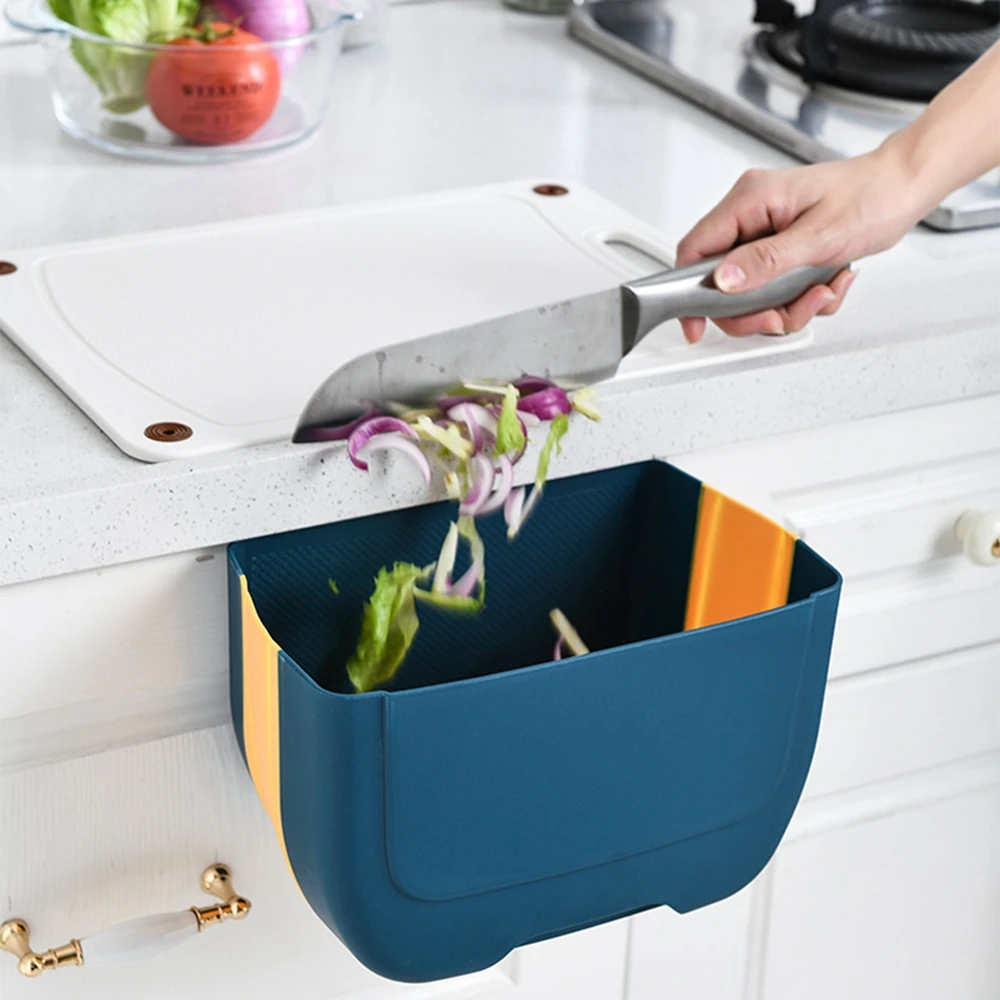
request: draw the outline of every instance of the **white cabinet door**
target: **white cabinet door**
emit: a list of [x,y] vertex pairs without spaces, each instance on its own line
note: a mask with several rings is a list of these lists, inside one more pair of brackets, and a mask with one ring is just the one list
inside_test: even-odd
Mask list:
[[369,973],[316,917],[297,890],[243,764],[230,727],[222,726],[38,767],[13,769],[0,779],[0,920],[19,916],[30,923],[35,951],[56,946],[139,916],[213,902],[197,888],[200,871],[218,860],[230,864],[235,888],[253,903],[247,919],[210,928],[173,950],[136,964],[115,968],[66,967],[30,980],[19,976],[12,956],[0,953],[0,996],[5,1000],[175,1000],[179,997],[238,997],[255,1000],[286,996],[304,1000],[402,1000],[485,997],[497,1000],[620,1000],[624,984],[628,922],[621,921],[521,949],[492,969],[470,977],[419,986],[395,984]]
[[[759,997],[763,1000],[884,1000],[895,997],[907,1000],[996,1000],[1000,993],[1000,786],[997,782],[948,799],[886,811],[790,843],[780,852],[774,869],[765,960]],[[992,769],[1000,782],[1000,766]]]

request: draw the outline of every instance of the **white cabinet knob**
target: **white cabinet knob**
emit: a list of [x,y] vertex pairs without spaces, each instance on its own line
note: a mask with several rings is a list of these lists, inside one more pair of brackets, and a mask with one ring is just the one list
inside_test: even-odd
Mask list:
[[974,563],[981,566],[1000,566],[1000,508],[989,511],[968,511],[961,516],[955,526],[956,534],[967,557]]

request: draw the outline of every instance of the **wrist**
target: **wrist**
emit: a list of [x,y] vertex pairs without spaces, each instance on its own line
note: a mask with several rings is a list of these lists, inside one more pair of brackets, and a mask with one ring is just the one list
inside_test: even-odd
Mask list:
[[872,154],[881,168],[887,171],[902,198],[917,216],[921,216],[938,204],[953,187],[953,180],[948,175],[949,158],[938,155],[932,144],[928,144],[920,133],[918,122],[888,137]]

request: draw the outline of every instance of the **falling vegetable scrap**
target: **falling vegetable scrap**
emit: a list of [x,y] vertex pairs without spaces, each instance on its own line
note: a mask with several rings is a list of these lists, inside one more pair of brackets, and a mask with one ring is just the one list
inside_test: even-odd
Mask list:
[[552,656],[553,660],[560,660],[563,655],[564,648],[569,650],[572,655],[586,655],[590,651],[575,629],[560,609],[556,608],[550,612],[550,619],[557,633],[557,637]]
[[[372,412],[342,428],[315,428],[312,440],[346,440],[349,459],[357,468],[367,472],[372,455],[391,452],[407,457],[429,485],[436,464],[451,498],[459,502],[459,517],[449,528],[436,562],[426,567],[397,562],[391,569],[383,567],[376,578],[374,591],[364,607],[359,642],[347,665],[348,677],[357,692],[370,691],[395,677],[419,630],[418,604],[453,612],[475,614],[485,606],[485,550],[474,519],[503,510],[509,540],[515,539],[542,497],[553,453],[559,453],[574,410],[592,421],[600,420],[592,389],[570,391],[544,378],[526,377],[511,384],[465,383],[427,409]],[[527,450],[528,428],[549,423],[531,489],[514,486],[514,469]],[[554,656],[561,659],[564,647],[577,656],[588,649],[558,608],[550,616],[559,635]],[[461,542],[469,547],[469,567],[457,580],[452,578]]]

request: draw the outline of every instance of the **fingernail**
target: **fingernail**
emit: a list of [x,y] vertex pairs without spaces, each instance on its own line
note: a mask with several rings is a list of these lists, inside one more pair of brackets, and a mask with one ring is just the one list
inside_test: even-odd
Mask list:
[[768,328],[765,332],[772,335],[782,335],[785,333],[784,326],[780,319],[774,318],[767,324]]
[[736,291],[746,283],[747,277],[742,268],[731,262],[724,262],[715,270],[714,277],[716,286],[724,292],[731,292]]

